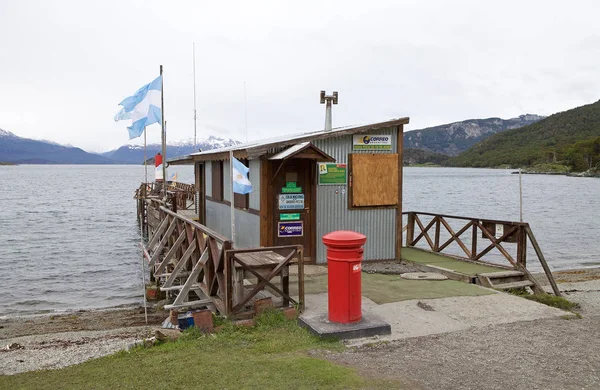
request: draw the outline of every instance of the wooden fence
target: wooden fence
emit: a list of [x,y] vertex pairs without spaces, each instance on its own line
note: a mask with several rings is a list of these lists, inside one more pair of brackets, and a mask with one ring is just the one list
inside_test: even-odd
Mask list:
[[[529,242],[535,251],[537,259],[541,265],[556,295],[560,297],[560,292],[552,276],[551,272],[539,245],[528,223],[474,218],[421,212],[405,212],[407,223],[404,229],[406,233],[406,247],[414,247],[421,243],[431,251],[448,255],[475,262],[488,263],[484,258],[495,248],[500,254],[500,258],[505,260],[508,264],[499,265],[506,268],[519,270],[528,276],[530,280],[535,280],[527,268],[527,247]],[[461,254],[449,253],[448,249],[454,242],[460,249]],[[511,255],[508,244],[516,244],[516,255]],[[486,245],[479,246],[481,237]],[[536,289],[542,289],[536,281]],[[495,267],[499,264],[492,263]]]
[[[173,211],[174,205],[169,208],[158,198],[149,198],[145,200],[147,207],[147,222],[150,240],[142,249],[150,267],[151,278],[172,301],[165,309],[176,309],[206,306],[212,307],[226,317],[241,318],[253,315],[252,308],[247,308],[255,299],[268,296],[273,298],[277,306],[287,307],[297,304],[301,309],[304,301],[303,284],[302,246],[297,246],[236,250],[229,239],[200,224]],[[298,260],[298,300],[293,299],[289,293],[289,267],[293,259]],[[278,276],[281,280],[280,286],[276,286],[271,280]],[[257,279],[256,284],[252,286],[248,279],[254,275]],[[271,265],[261,260],[269,256],[272,261]],[[283,250],[289,254],[284,256],[277,254]],[[249,283],[250,292],[245,293]],[[248,261],[249,256],[257,261]]]

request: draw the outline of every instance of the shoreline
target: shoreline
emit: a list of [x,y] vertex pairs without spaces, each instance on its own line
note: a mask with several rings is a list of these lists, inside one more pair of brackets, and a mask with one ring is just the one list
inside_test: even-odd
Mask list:
[[[169,315],[168,311],[160,310],[160,302],[152,302],[148,307],[148,321],[146,325],[143,307],[80,310],[67,313],[6,317],[0,319],[0,375],[12,375],[30,371],[50,369],[58,369],[115,353],[122,350],[126,350],[140,340],[152,336],[155,330],[161,328],[163,322]],[[600,307],[600,267],[571,269],[552,272],[566,299],[581,303],[581,308],[577,310],[585,317],[594,315]],[[543,273],[533,273],[544,288],[549,291],[548,281]]]

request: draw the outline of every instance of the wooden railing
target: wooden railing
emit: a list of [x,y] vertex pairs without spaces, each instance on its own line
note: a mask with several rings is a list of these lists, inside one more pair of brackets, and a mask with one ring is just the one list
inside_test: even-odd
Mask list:
[[[288,267],[293,258],[299,258],[299,282],[302,271],[302,246],[234,250],[231,241],[227,238],[208,228],[167,208],[160,199],[149,199],[147,209],[149,240],[142,250],[150,268],[151,280],[159,286],[161,291],[166,292],[172,303],[165,306],[166,310],[206,306],[213,307],[226,317],[243,317],[249,315],[244,306],[260,292],[268,288],[270,292],[281,297],[282,306],[297,305],[302,308],[303,290],[299,285],[299,301],[295,300],[290,296],[288,288]],[[287,249],[289,255],[268,270],[267,274],[256,272],[242,260],[236,258],[236,254],[247,253],[258,253],[283,249]],[[233,290],[236,265],[257,276],[258,282],[248,294],[244,294],[244,286],[242,278],[242,298],[236,300],[233,296]],[[282,283],[280,288],[274,285],[270,280],[276,276],[281,277]]]
[[[500,253],[500,259],[506,260],[510,265],[502,265],[506,268],[516,269],[526,274],[530,279],[534,279],[527,268],[527,247],[529,242],[532,246],[541,265],[556,295],[560,294],[541,249],[528,223],[475,218],[420,212],[403,212],[407,217],[407,223],[404,228],[406,232],[406,247],[414,247],[420,244],[433,252],[442,253],[475,262],[491,264],[495,266],[500,264],[487,262],[484,257],[495,249]],[[454,243],[458,245],[459,253],[449,253],[448,248]],[[508,244],[516,244],[516,253],[513,257]],[[485,241],[486,245],[480,246],[480,237]]]

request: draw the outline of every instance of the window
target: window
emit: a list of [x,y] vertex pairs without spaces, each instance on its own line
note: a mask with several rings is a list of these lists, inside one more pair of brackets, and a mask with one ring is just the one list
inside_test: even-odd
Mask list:
[[223,161],[212,161],[211,165],[212,169],[212,199],[216,201],[223,201]]
[[388,207],[395,207],[398,203],[398,154],[383,153],[379,154],[354,153],[349,155],[349,208]]

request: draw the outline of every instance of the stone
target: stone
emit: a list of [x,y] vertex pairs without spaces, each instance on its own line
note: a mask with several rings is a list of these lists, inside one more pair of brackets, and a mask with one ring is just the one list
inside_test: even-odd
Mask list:
[[164,341],[176,341],[181,335],[181,331],[176,329],[161,329],[155,331],[155,336],[157,340]]
[[298,314],[297,310],[294,308],[286,308],[283,312],[284,316],[288,319],[293,320],[297,318]]
[[269,297],[267,298],[259,299],[254,302],[254,306],[256,315],[260,314],[266,310],[272,309],[274,306],[271,298]]
[[255,321],[251,319],[247,319],[249,320],[242,320],[236,321],[235,320],[234,325],[239,326],[248,327],[252,327],[256,325]]
[[194,325],[201,330],[206,333],[213,333],[213,320],[212,311],[207,309],[195,311],[192,314],[192,316],[194,321]]

